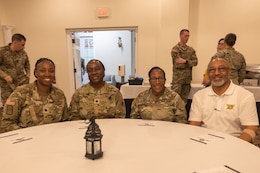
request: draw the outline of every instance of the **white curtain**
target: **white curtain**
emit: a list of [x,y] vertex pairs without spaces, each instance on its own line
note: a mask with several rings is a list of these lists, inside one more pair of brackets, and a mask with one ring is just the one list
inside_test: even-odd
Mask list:
[[12,33],[13,27],[12,26],[2,25],[0,26],[3,31],[4,35],[4,40],[6,46],[8,44],[11,43]]

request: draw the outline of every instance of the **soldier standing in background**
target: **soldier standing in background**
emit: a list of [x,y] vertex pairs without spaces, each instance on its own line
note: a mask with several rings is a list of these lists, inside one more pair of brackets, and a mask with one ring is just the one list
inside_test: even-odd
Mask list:
[[243,82],[244,79],[246,74],[246,62],[244,56],[233,48],[236,42],[236,36],[234,33],[230,33],[225,36],[224,45],[224,49],[218,52],[213,56],[211,60],[217,58],[223,58],[229,62],[231,70],[230,77],[233,83],[238,84],[238,85]]
[[24,51],[26,40],[26,38],[21,34],[14,34],[12,37],[12,42],[8,45],[1,48],[0,49],[0,76],[1,94],[1,98],[2,104],[5,104],[6,100],[16,87],[24,84],[28,84],[29,83],[30,73],[30,64],[29,59],[26,52]]
[[188,97],[191,87],[190,83],[192,79],[192,67],[197,65],[198,61],[195,50],[191,47],[187,45],[186,45],[188,41],[190,35],[189,34],[189,30],[183,28],[180,32],[180,42],[172,48],[171,53],[173,65],[172,88],[173,91],[177,92],[181,97],[186,104],[187,102]]

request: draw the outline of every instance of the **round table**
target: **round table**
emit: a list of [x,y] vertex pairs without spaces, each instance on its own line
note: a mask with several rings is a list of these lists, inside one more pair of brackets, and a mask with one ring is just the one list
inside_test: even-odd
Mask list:
[[229,135],[203,128],[190,125],[169,122],[134,119],[97,119],[96,122],[99,126],[103,135],[102,141],[103,157],[96,160],[92,160],[85,158],[86,144],[84,137],[87,124],[83,121],[71,121],[37,126],[8,132],[0,134],[0,172],[5,173],[97,173],[134,173],[138,172],[147,173],[190,173],[208,169],[221,167],[227,165],[241,172],[250,173],[255,173],[260,172],[260,152],[259,148],[238,138]]

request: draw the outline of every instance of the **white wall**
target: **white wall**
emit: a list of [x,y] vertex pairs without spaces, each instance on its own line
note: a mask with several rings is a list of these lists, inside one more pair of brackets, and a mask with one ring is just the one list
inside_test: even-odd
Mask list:
[[[0,0],[0,25],[4,24],[2,23],[7,23],[3,20],[5,20],[5,9],[3,5],[2,6],[2,1],[4,0]],[[0,46],[4,45],[4,34],[5,33],[1,32],[1,28],[0,31]]]
[[232,32],[237,35],[237,41],[234,47],[237,50],[242,53],[245,57],[247,64],[260,64],[259,55],[258,41],[260,38],[260,32],[259,34],[260,26],[259,20],[260,18],[260,1],[256,0],[194,0],[196,1],[191,0],[190,20],[191,38],[195,36],[195,38],[188,43],[193,44],[197,52],[197,55],[199,59],[199,63],[198,67],[194,68],[194,81],[201,81],[202,75],[206,68],[207,64],[212,56],[216,51],[217,41],[228,33]]
[[[201,82],[202,75],[210,58],[216,51],[216,43],[219,38],[230,32],[234,32],[239,36],[235,48],[245,55],[247,62],[251,64],[255,63],[259,64],[258,51],[258,42],[260,35],[259,31],[260,29],[259,19],[260,15],[260,2],[256,0],[154,0],[150,1],[144,0],[81,0],[25,0],[21,1],[13,0],[0,0],[0,25],[10,25],[15,27],[13,32],[19,32],[25,35],[28,39],[26,49],[31,59],[32,69],[37,59],[44,56],[51,58],[56,62],[57,68],[57,84],[65,93],[69,102],[72,94],[70,83],[74,81],[68,80],[72,69],[68,63],[70,54],[67,49],[67,44],[66,29],[75,28],[108,27],[131,26],[138,26],[136,70],[136,75],[146,77],[149,69],[155,65],[161,66],[166,72],[167,82],[171,82],[172,68],[172,61],[170,55],[171,48],[179,41],[179,31],[183,28],[188,28],[191,32],[191,36],[188,44],[196,49],[199,60],[198,66],[194,68],[193,78],[193,82]],[[98,7],[108,7],[110,10],[110,17],[105,19],[100,19],[96,17],[96,12]],[[0,44],[3,36],[0,33]],[[34,79],[33,74],[30,78]]]
[[[149,69],[155,65],[160,65],[159,62],[170,66],[169,64],[169,48],[167,48],[166,56],[161,54],[160,48],[166,48],[159,45],[164,44],[164,40],[174,37],[182,27],[187,27],[188,15],[188,0],[180,0],[172,2],[156,0],[147,2],[147,0],[128,0],[120,1],[112,0],[108,1],[98,0],[93,1],[91,0],[46,0],[42,1],[30,0],[19,1],[15,0],[10,0],[6,1],[2,0],[0,5],[8,9],[5,14],[6,20],[2,24],[7,24],[15,27],[14,32],[19,32],[25,35],[28,40],[26,46],[26,50],[30,56],[32,67],[38,58],[43,57],[47,57],[51,58],[55,61],[57,69],[56,73],[57,79],[57,86],[64,90],[68,101],[73,93],[71,85],[73,81],[71,77],[67,79],[72,70],[68,57],[71,52],[68,52],[67,47],[66,29],[73,28],[109,27],[128,26],[138,26],[138,32],[137,59],[136,64],[137,76],[146,76]],[[109,7],[111,16],[106,19],[100,19],[96,17],[96,12],[98,7]],[[162,6],[169,11],[173,17],[166,17],[174,22],[168,24],[167,20],[161,20],[161,13],[167,16],[161,8]],[[174,26],[174,28],[167,28],[172,33],[168,34],[161,31],[161,23],[168,26]],[[181,22],[174,19],[178,16],[185,16]],[[180,5],[184,7],[180,10]],[[168,62],[163,62],[166,58]],[[31,79],[35,79],[32,74]],[[163,37],[158,37],[162,34]],[[160,56],[160,61],[157,60]]]
[[[129,31],[120,31],[120,35],[118,31],[97,31],[99,32],[94,32],[93,36],[95,41],[94,43],[95,47],[95,58],[102,60],[104,64],[106,69],[105,72],[107,74],[115,74],[116,76],[116,80],[120,83],[121,79],[118,75],[118,65],[121,64],[125,64],[126,74],[126,81],[131,73],[131,44],[131,39],[131,32]],[[118,37],[122,37],[123,46],[122,48],[118,47]]]

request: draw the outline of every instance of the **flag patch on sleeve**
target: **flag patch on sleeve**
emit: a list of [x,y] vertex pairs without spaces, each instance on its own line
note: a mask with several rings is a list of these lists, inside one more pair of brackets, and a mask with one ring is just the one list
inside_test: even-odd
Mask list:
[[5,104],[8,105],[14,106],[15,104],[15,100],[13,99],[7,98],[9,99],[7,99]]

